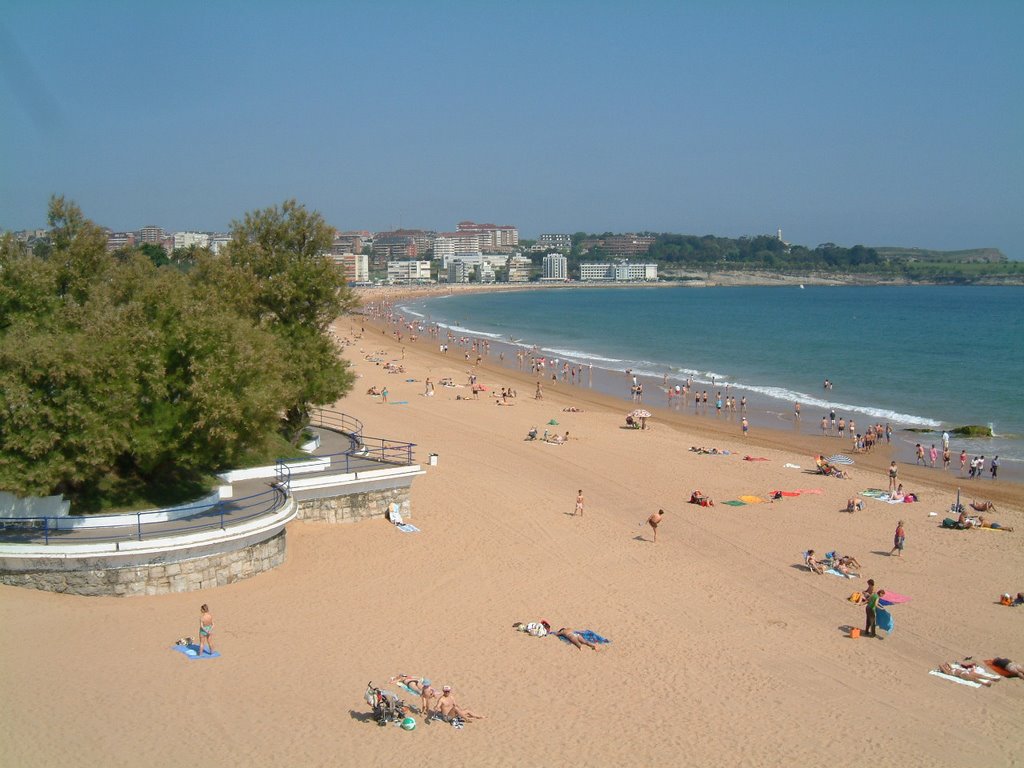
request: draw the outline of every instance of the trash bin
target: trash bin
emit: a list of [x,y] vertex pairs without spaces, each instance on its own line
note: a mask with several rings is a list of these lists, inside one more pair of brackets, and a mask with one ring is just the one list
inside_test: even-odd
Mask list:
[[437,466],[438,462],[438,454],[434,453],[429,453],[428,464],[431,466]]

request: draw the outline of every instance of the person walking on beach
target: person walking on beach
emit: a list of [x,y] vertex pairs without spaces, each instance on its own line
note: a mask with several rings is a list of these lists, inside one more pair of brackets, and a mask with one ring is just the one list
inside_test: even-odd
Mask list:
[[387,386],[384,386],[384,387],[381,391],[382,402],[386,404],[388,401],[388,391]]
[[925,451],[922,444],[918,443],[915,447],[916,463],[919,465],[925,465]]
[[962,474],[964,472],[967,464],[968,455],[967,454],[966,449],[962,449],[959,459],[960,461],[960,470]]
[[997,475],[999,463],[999,458],[997,454],[991,461],[990,466],[990,473],[993,480],[997,480]]
[[[645,522],[652,528],[653,534],[653,543],[656,543],[658,526],[662,520],[665,513],[664,509],[659,509],[657,513],[652,514]],[[644,525],[644,522],[639,525]]]
[[932,444],[929,452],[930,464],[932,468],[935,468],[938,456],[938,452],[935,444]]
[[899,519],[894,535],[894,545],[890,553],[890,557],[894,552],[901,558],[904,547],[905,537],[905,532],[903,526],[903,521]]
[[543,399],[542,386],[540,381],[537,381],[536,386],[535,395],[535,399],[539,400]]
[[201,606],[201,612],[199,632],[199,643],[198,656],[202,656],[204,642],[211,656],[214,652],[212,645],[212,635],[214,624],[213,617],[207,604]]
[[749,426],[748,419],[744,416],[741,422],[741,427],[743,436],[746,437],[749,430]]
[[584,508],[584,498],[582,489],[580,489],[576,498],[575,508],[573,515],[574,517],[577,513],[581,516],[583,516]]
[[897,490],[897,486],[898,468],[895,460],[892,460],[888,471],[889,483],[889,493],[892,494]]
[[949,469],[951,461],[951,453],[948,446],[943,449],[942,458],[942,467],[945,472]]

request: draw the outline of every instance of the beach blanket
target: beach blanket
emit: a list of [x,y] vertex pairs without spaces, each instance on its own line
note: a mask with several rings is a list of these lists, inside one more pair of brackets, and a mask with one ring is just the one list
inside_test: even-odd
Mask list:
[[408,404],[408,401],[391,401],[389,404],[395,405]]
[[408,693],[413,695],[417,697],[421,697],[421,693],[413,689],[401,681],[396,684],[402,689]]
[[221,654],[215,650],[211,655],[207,650],[200,657],[198,654],[199,649],[198,645],[192,644],[191,645],[171,646],[171,650],[178,652],[182,654],[191,660],[204,660],[208,659],[219,658]]
[[908,596],[886,590],[886,594],[885,597],[880,599],[880,603],[885,606],[909,602],[911,598]]
[[800,465],[798,465],[791,463],[787,463],[783,465],[785,469],[786,468],[801,469]]
[[826,572],[832,575],[845,578],[851,579],[860,577],[858,576],[860,575],[851,573],[849,574],[845,574],[833,568],[826,569]]
[[882,630],[890,634],[894,631],[894,621],[890,612],[882,608],[877,608],[876,611],[877,627]]
[[747,455],[742,458],[746,461],[749,461],[753,462],[758,461],[769,461],[769,459],[765,457],[756,457]]
[[[610,640],[589,629],[584,630],[579,630],[575,633],[589,642],[596,644],[607,644],[611,642]],[[566,643],[571,644],[571,641],[564,636],[552,634],[548,636],[554,636]]]
[[1012,675],[1002,668],[997,666],[994,659],[987,659],[983,661],[992,671],[1002,677],[1011,677]]
[[902,497],[894,499],[890,497],[888,493],[877,489],[868,489],[864,491],[861,491],[859,495],[886,503],[891,504],[899,504],[904,503]]
[[723,504],[731,506],[742,506],[746,505],[746,502],[738,500],[730,500],[722,502]]
[[420,529],[410,523],[403,523],[405,524],[395,526],[397,529],[405,533],[415,533],[420,532]]
[[797,497],[802,494],[798,491],[779,491],[783,497]]
[[740,500],[748,504],[752,504],[765,503],[765,500],[757,496],[743,495],[745,496],[740,496]]
[[823,490],[819,488],[815,488],[813,489],[796,489],[795,492],[801,494],[808,494],[819,495],[823,494]]
[[939,670],[931,670],[928,674],[956,683],[970,687],[977,688],[985,687],[981,683],[961,678],[944,673]]

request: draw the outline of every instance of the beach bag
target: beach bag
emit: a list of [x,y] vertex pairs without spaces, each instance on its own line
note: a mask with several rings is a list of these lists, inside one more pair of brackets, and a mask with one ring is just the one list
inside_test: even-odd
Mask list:
[[950,518],[946,518],[941,522],[941,527],[949,529],[953,529],[957,528],[957,520]]
[[860,592],[853,592],[849,598],[849,601],[858,604],[862,601],[864,595]]

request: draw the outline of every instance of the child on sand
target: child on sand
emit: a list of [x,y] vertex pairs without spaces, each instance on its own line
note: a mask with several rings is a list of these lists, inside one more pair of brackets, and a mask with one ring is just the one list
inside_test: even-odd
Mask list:
[[[665,513],[664,509],[659,509],[657,513],[652,514],[645,522],[653,529],[653,543],[656,543],[658,526],[662,520]],[[639,525],[644,525],[644,522]]]

